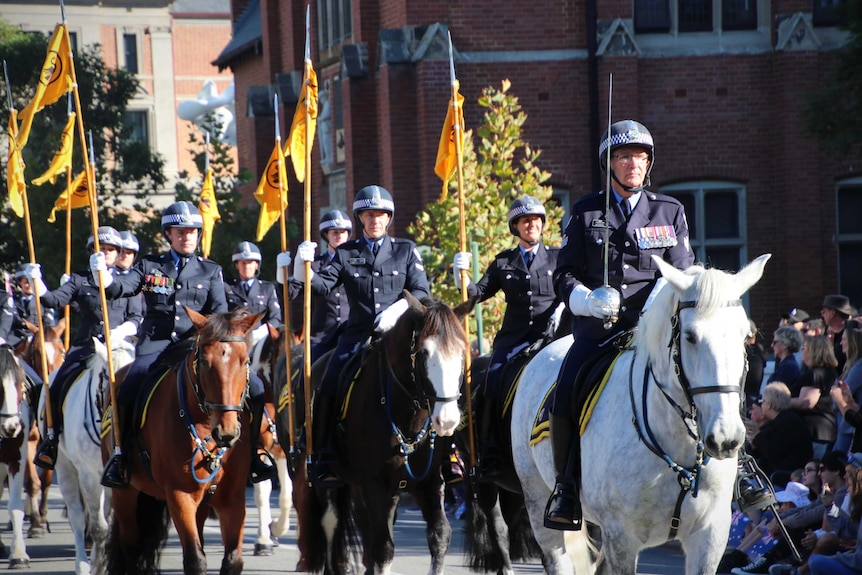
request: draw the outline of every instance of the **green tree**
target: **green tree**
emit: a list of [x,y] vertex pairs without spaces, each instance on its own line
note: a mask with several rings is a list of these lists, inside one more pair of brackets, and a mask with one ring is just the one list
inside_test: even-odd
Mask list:
[[805,132],[830,147],[838,151],[859,150],[859,134],[862,129],[862,3],[850,1],[840,3],[844,15],[842,28],[850,32],[850,41],[837,52],[837,60],[826,81],[820,85],[817,92],[809,95],[804,108],[805,124]]
[[[509,232],[507,215],[510,202],[526,194],[542,200],[548,212],[543,241],[549,245],[559,245],[562,209],[551,202],[552,188],[546,184],[551,175],[536,165],[542,151],[533,149],[522,137],[522,130],[527,118],[516,97],[509,92],[511,83],[504,79],[501,88],[486,87],[477,102],[485,111],[482,125],[475,132],[467,131],[463,153],[464,201],[466,214],[468,250],[471,241],[479,244],[479,268],[483,273],[497,253],[517,245],[517,240]],[[459,206],[456,177],[450,181],[451,192],[444,201],[428,204],[407,229],[419,245],[428,247],[423,256],[434,296],[450,302],[460,301],[460,292],[453,285],[451,263],[454,254],[459,251]],[[501,293],[483,304],[484,336],[490,338],[499,330],[506,304]]]
[[[128,104],[140,87],[135,76],[125,71],[106,67],[97,44],[86,47],[75,54],[75,66],[85,129],[92,133],[99,204],[99,223],[137,232],[144,252],[158,239],[146,230],[146,224],[154,215],[149,198],[153,190],[164,188],[163,160],[142,143],[130,137],[131,131],[124,121]],[[49,287],[53,287],[65,268],[65,215],[58,215],[56,223],[47,224],[47,217],[55,201],[66,187],[65,177],[39,187],[28,184],[47,168],[60,142],[59,137],[67,119],[67,101],[62,100],[35,115],[30,139],[23,152],[36,257],[43,267],[43,274]],[[48,36],[23,32],[0,21],[0,58],[7,62],[13,104],[19,111],[30,102],[47,52]],[[10,271],[29,258],[24,221],[13,214],[7,201],[3,200],[0,214],[0,267]],[[72,210],[72,269],[79,269],[87,266],[86,239],[92,232],[89,208]],[[77,129],[72,169],[76,175],[84,169]],[[5,124],[10,112],[4,83],[0,112]],[[0,142],[0,149],[5,160],[7,143],[4,129]],[[7,165],[3,162],[3,183]],[[131,195],[133,207],[127,206]]]

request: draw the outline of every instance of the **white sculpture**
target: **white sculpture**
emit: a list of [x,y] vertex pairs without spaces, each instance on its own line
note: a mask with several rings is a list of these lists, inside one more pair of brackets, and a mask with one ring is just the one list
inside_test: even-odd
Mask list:
[[207,114],[212,114],[216,125],[219,129],[211,131],[211,137],[223,143],[236,146],[235,107],[235,94],[233,81],[221,94],[218,94],[215,81],[206,79],[196,99],[192,100],[187,100],[180,102],[177,108],[177,112],[180,119],[190,121],[197,125],[205,134],[207,130],[205,125]]

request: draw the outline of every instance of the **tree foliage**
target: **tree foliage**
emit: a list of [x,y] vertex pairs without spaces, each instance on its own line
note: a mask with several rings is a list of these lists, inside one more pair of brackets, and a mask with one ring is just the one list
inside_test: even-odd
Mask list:
[[850,33],[850,41],[837,52],[837,61],[826,82],[822,83],[817,92],[809,96],[804,108],[805,120],[805,132],[830,147],[838,151],[859,150],[859,134],[862,129],[862,3],[851,1],[841,3],[844,15],[842,27]]
[[[486,87],[477,103],[485,110],[482,124],[474,131],[467,131],[463,153],[464,197],[468,252],[473,241],[479,246],[478,267],[481,275],[499,252],[516,246],[517,242],[508,229],[507,212],[511,202],[526,194],[542,200],[548,212],[543,241],[548,245],[559,245],[562,209],[551,202],[552,188],[546,184],[551,175],[536,165],[542,151],[533,149],[522,137],[522,130],[527,118],[516,97],[510,93],[510,81],[504,80],[500,88]],[[460,292],[453,286],[451,261],[455,253],[461,251],[459,243],[459,203],[456,178],[452,177],[450,184],[451,192],[444,201],[428,204],[407,229],[419,245],[428,247],[423,256],[434,296],[450,302],[460,301]],[[483,304],[484,336],[490,338],[498,331],[506,307],[502,293]]]
[[[123,70],[106,67],[97,44],[75,53],[75,67],[85,130],[92,134],[100,224],[137,232],[144,251],[158,239],[144,227],[154,214],[149,198],[153,190],[164,188],[163,160],[142,143],[130,137],[131,129],[125,122],[128,105],[138,90],[139,83],[135,76]],[[54,225],[46,222],[55,201],[66,187],[66,178],[60,177],[55,184],[36,186],[29,183],[46,170],[60,144],[60,135],[67,121],[67,100],[63,99],[35,115],[29,142],[23,151],[27,192],[36,259],[41,265],[49,287],[64,272],[66,247],[65,214],[58,214]],[[25,33],[7,24],[0,24],[0,59],[7,61],[12,103],[19,112],[31,101],[48,46],[48,37],[42,34]],[[25,222],[13,214],[5,198],[0,209],[0,267],[9,270],[29,258]],[[89,208],[72,210],[72,270],[87,266],[86,240],[92,233]],[[84,170],[79,135],[76,128],[73,156],[73,176]],[[10,112],[4,84],[4,95],[0,108],[4,128]],[[3,181],[5,185],[7,137],[4,129],[0,141],[3,158]],[[129,209],[129,197],[133,198],[133,208]]]

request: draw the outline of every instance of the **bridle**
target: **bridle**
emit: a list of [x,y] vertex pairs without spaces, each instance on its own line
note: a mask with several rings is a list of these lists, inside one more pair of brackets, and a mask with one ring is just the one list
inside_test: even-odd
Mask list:
[[[681,325],[680,312],[685,309],[696,308],[697,302],[692,300],[678,302],[671,323],[671,335],[667,346],[670,350],[674,373],[685,395],[688,405],[687,411],[672,398],[661,381],[656,376],[651,363],[647,362],[644,367],[641,403],[642,421],[639,421],[634,389],[634,359],[630,362],[629,385],[629,392],[632,411],[632,422],[642,443],[653,453],[666,462],[676,474],[680,489],[671,523],[669,539],[675,538],[680,524],[680,513],[682,502],[686,493],[691,491],[693,498],[698,496],[702,468],[708,463],[709,457],[705,455],[705,449],[697,424],[697,408],[693,397],[697,395],[715,393],[740,393],[748,370],[747,357],[743,354],[746,358],[742,375],[737,385],[720,385],[693,387],[684,369],[681,354]],[[695,463],[692,467],[686,467],[674,461],[660,445],[649,424],[647,395],[650,377],[671,407],[683,421],[686,431],[696,444]],[[723,307],[742,306],[742,301],[737,299],[726,302]]]

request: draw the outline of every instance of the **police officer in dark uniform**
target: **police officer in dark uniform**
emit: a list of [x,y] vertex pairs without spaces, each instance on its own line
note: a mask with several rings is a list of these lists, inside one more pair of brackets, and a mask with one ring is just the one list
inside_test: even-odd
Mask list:
[[[610,131],[602,136],[599,147],[599,161],[603,170],[609,170],[612,183],[609,213],[605,214],[605,190],[584,197],[575,203],[565,233],[554,276],[555,288],[562,302],[566,302],[574,315],[573,329],[574,341],[563,364],[556,388],[550,423],[556,478],[556,484],[546,510],[545,527],[557,529],[579,530],[583,524],[578,492],[580,476],[580,458],[576,414],[572,413],[573,383],[582,364],[596,353],[602,345],[636,326],[639,315],[659,278],[657,268],[650,256],[657,255],[681,270],[689,267],[694,259],[689,243],[689,234],[683,206],[676,199],[645,190],[654,161],[654,145],[652,136],[642,124],[630,119],[611,124]],[[606,228],[608,247],[608,282],[612,289],[604,288],[604,246]],[[606,164],[610,146],[610,165]]]
[[[186,306],[204,315],[228,311],[222,269],[216,262],[195,255],[204,219],[191,202],[178,201],[165,208],[161,222],[164,235],[171,247],[169,253],[145,255],[124,275],[108,276],[103,253],[95,253],[90,260],[92,273],[100,272],[107,296],[111,298],[128,297],[143,292],[146,308],[137,346],[137,354],[118,392],[118,414],[123,435],[128,436],[129,407],[134,404],[138,390],[150,367],[169,344],[180,339],[193,329],[192,323],[182,306]],[[124,489],[130,483],[124,453],[116,451],[106,465],[102,480],[104,486]],[[254,418],[258,421],[263,407],[263,388],[253,389],[250,381],[250,398]],[[252,457],[253,477],[275,472],[270,462]],[[251,429],[252,449],[257,443],[257,433],[253,424]]]
[[262,280],[258,278],[262,257],[259,247],[255,244],[247,241],[243,241],[236,245],[232,253],[232,260],[239,276],[230,280],[225,286],[228,309],[232,311],[239,307],[246,307],[251,314],[264,313],[259,325],[252,331],[252,340],[253,344],[267,336],[267,324],[279,329],[283,324],[282,311],[278,299],[275,286],[272,282]]
[[119,253],[116,260],[114,268],[115,273],[124,274],[128,272],[134,264],[137,255],[140,250],[140,246],[137,237],[131,231],[125,230],[119,232],[122,242]]
[[[38,319],[36,315],[36,305],[33,301],[34,291],[32,284],[26,276],[27,264],[21,264],[17,269],[14,275],[15,282],[19,289],[13,296],[15,312],[13,317],[12,326],[6,342],[14,348],[23,341],[28,340],[33,335],[23,322],[26,320],[33,324],[38,326]],[[53,308],[43,307],[42,312],[43,325],[46,329],[56,325],[56,312]]]
[[[46,469],[53,469],[57,455],[57,442],[62,429],[62,416],[61,401],[64,395],[63,390],[69,386],[85,367],[87,361],[95,352],[94,337],[104,341],[104,325],[99,287],[90,270],[86,269],[74,273],[55,290],[45,292],[40,270],[27,271],[28,277],[38,271],[39,279],[33,278],[43,306],[61,308],[74,303],[80,316],[80,322],[64,361],[51,382],[51,406],[55,433],[45,437],[39,447],[34,460],[35,464]],[[134,297],[107,301],[111,340],[116,341],[136,335],[143,318],[142,297],[138,295]],[[101,251],[105,255],[106,265],[112,270],[123,241],[118,231],[109,226],[101,226],[97,231]],[[92,253],[95,243],[92,235],[87,242],[88,253]],[[25,264],[29,269],[32,265],[38,269],[38,264]]]
[[13,297],[10,293],[4,290],[0,290],[0,345],[8,345],[8,341],[11,333],[15,314],[15,305]]
[[[384,332],[392,327],[409,306],[402,293],[404,288],[420,299],[430,295],[430,288],[421,257],[413,241],[390,237],[387,232],[394,215],[395,207],[391,194],[380,186],[372,185],[361,189],[354,198],[353,211],[357,226],[362,229],[362,236],[338,246],[330,264],[306,279],[305,262],[315,260],[316,242],[303,242],[298,248],[293,274],[297,280],[311,285],[314,291],[326,297],[339,286],[343,286],[351,307],[344,331],[339,337],[314,402],[313,432],[315,458],[308,476],[320,486],[336,486],[342,482],[332,468],[332,449],[331,432],[335,415],[340,370],[373,331]],[[278,259],[279,271],[288,265],[289,255],[283,252]]]
[[[479,437],[482,442],[479,457],[479,478],[485,481],[495,481],[502,473],[501,459],[493,423],[498,418],[506,391],[500,380],[504,364],[521,351],[548,335],[549,324],[557,325],[553,318],[556,311],[563,312],[553,288],[553,272],[556,266],[559,248],[549,248],[542,243],[542,235],[546,222],[546,210],[539,200],[530,196],[523,196],[513,201],[508,212],[509,231],[519,240],[519,246],[498,253],[478,284],[468,283],[468,295],[480,294],[480,301],[485,301],[501,290],[505,295],[506,309],[501,328],[495,337],[483,387],[484,395],[479,407]],[[456,287],[461,288],[461,270],[469,270],[471,253],[462,252],[455,255],[453,269]]]

